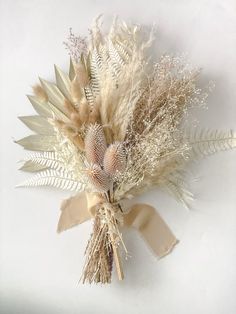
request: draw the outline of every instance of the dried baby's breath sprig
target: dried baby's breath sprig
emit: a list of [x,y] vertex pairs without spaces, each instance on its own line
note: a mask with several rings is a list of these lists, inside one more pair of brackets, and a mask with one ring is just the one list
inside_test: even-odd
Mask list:
[[88,128],[85,137],[85,154],[87,159],[89,163],[102,165],[105,152],[107,147],[104,132],[102,126],[98,124],[90,124]]
[[65,46],[74,62],[79,62],[81,54],[82,53],[87,53],[87,42],[86,37],[78,36],[77,36],[72,32],[72,28],[70,28],[69,31],[69,35],[67,39],[68,40],[62,43],[65,45]]

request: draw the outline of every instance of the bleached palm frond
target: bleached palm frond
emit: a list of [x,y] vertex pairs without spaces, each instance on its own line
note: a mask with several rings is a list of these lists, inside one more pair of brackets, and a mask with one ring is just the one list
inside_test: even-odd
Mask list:
[[74,64],[72,58],[70,58],[69,73],[69,78],[72,82],[76,74]]
[[46,118],[40,116],[34,115],[36,116],[22,116],[18,117],[26,126],[34,132],[38,134],[45,135],[52,135],[55,133],[53,128],[51,124],[48,122]]
[[51,170],[48,170],[42,171],[37,174],[24,182],[18,185],[17,187],[28,187],[45,186],[49,186],[65,190],[76,191],[76,192],[81,191],[83,190],[85,185],[82,182],[75,179],[72,174],[64,170],[59,171],[50,169]]
[[199,158],[197,157],[202,157],[216,153],[220,151],[223,151],[231,149],[236,147],[236,134],[231,130],[227,131],[215,130],[206,129],[202,129],[200,130],[196,130],[190,134],[187,138],[192,148],[192,152],[194,157]]
[[45,117],[51,118],[52,117],[52,113],[51,109],[47,106],[47,102],[43,102],[39,100],[36,96],[28,95],[27,96],[32,105],[34,109],[40,116]]
[[64,96],[57,86],[54,84],[41,78],[39,78],[42,86],[48,97],[50,103],[54,106],[60,111],[67,116],[67,112],[64,106],[65,97]]
[[71,91],[70,93],[71,86],[71,82],[69,77],[68,74],[65,73],[55,65],[54,67],[55,69],[55,74],[57,86],[62,94],[69,100],[72,101],[71,96]]
[[56,136],[50,136],[44,135],[37,134],[33,135],[30,135],[19,140],[14,142],[24,147],[24,149],[35,151],[54,151],[54,148],[57,143],[57,139]]

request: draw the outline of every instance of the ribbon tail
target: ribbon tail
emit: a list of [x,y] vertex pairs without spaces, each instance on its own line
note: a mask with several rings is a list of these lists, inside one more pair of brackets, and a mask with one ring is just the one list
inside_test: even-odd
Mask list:
[[162,257],[170,253],[175,246],[178,242],[178,241],[168,226],[157,212],[154,207],[144,204],[137,204],[132,206],[129,212],[125,215],[124,220],[125,225],[134,227],[135,229],[139,231],[144,240],[154,253],[156,256]]
[[88,220],[91,219],[91,215],[87,208],[87,199],[86,194],[87,193],[83,192],[71,198],[70,198],[63,201],[61,207],[61,213],[58,224],[57,228],[57,232],[59,233],[66,230],[71,228]]

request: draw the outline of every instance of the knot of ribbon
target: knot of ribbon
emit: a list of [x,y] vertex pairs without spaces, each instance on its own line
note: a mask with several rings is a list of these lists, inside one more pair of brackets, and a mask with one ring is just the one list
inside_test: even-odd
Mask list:
[[[140,234],[153,253],[159,257],[162,257],[170,253],[178,241],[168,226],[155,209],[155,208],[149,205],[139,203],[131,206],[130,208],[123,212],[122,219],[124,226],[135,228]],[[99,194],[83,192],[79,194],[63,201],[61,208],[61,214],[59,219],[57,231],[60,232],[64,231],[95,217],[96,209],[104,203],[104,199]]]

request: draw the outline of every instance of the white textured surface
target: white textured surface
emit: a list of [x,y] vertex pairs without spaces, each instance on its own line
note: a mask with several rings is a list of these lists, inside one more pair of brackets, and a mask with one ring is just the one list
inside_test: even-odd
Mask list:
[[154,22],[158,25],[158,52],[182,53],[187,52],[192,62],[204,68],[203,81],[214,80],[217,86],[209,101],[209,110],[197,113],[202,125],[219,128],[235,128],[236,106],[236,8],[234,0],[208,1],[135,0],[131,1],[89,0],[53,0],[0,0],[0,121],[1,160],[0,167],[1,192],[0,199],[0,272],[0,314],[60,314],[109,313],[208,314],[236,314],[236,198],[235,194],[236,180],[235,151],[219,154],[197,164],[192,169],[202,180],[191,186],[197,198],[193,205],[193,210],[188,212],[169,197],[159,192],[155,192],[143,197],[142,201],[155,205],[181,241],[172,254],[159,261],[150,253],[138,235],[130,231],[125,234],[126,243],[132,254],[132,258],[124,263],[125,281],[117,282],[115,274],[111,286],[84,286],[78,283],[83,263],[83,252],[92,226],[88,223],[58,236],[55,231],[59,212],[60,201],[69,194],[47,190],[18,190],[13,187],[26,176],[17,171],[17,160],[25,156],[25,152],[12,142],[12,138],[19,138],[29,133],[16,117],[34,112],[25,96],[38,75],[52,80],[54,62],[65,69],[67,65],[67,55],[61,43],[66,37],[70,26],[77,32],[85,34],[93,18],[102,12],[110,19],[113,14],[119,14],[122,18],[148,25]]

